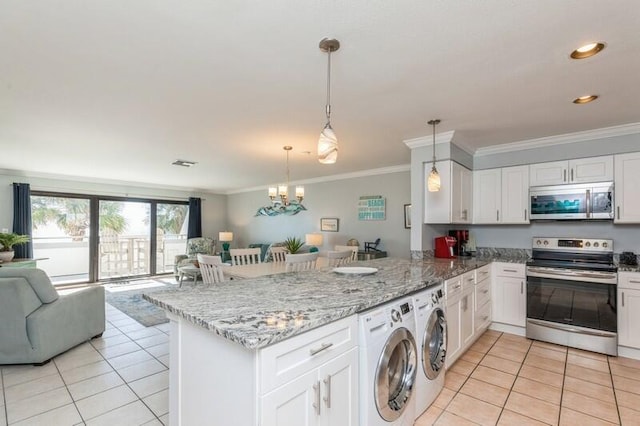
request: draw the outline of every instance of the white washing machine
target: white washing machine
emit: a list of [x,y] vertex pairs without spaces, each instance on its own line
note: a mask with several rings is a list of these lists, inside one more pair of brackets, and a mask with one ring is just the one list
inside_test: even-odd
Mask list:
[[443,298],[444,294],[442,284],[428,288],[414,295],[413,300],[416,319],[416,334],[418,354],[418,369],[415,388],[416,409],[415,414],[416,419],[430,406],[444,387],[445,373],[446,338],[446,319],[444,311]]
[[412,297],[405,297],[365,312],[359,315],[360,373],[360,425],[373,426],[413,426],[415,413],[414,385],[418,366],[418,357],[415,339],[415,318]]

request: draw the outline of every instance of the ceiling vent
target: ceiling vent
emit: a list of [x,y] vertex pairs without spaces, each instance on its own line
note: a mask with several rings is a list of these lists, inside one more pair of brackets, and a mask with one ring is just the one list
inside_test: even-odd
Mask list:
[[178,159],[171,163],[173,165],[185,167],[189,167],[193,166],[197,164],[197,162],[186,160],[182,160]]

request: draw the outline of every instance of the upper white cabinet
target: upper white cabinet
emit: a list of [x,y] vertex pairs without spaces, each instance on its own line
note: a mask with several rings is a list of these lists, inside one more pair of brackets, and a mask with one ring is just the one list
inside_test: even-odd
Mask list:
[[640,153],[631,153],[629,154],[621,154],[615,155],[615,181],[614,185],[615,197],[615,215],[614,222],[619,223],[640,223],[640,197],[638,197],[638,188],[640,188]]
[[613,166],[614,166],[613,156],[601,156],[563,161],[540,163],[530,165],[530,185],[535,186],[554,185],[559,184],[596,182],[609,181],[613,180],[614,174]]
[[529,165],[474,171],[473,186],[474,223],[483,224],[514,224],[529,223],[528,210]]
[[[425,183],[425,223],[433,224],[464,223],[471,223],[472,215],[472,171],[453,161],[446,160],[436,162],[436,167],[440,175],[441,181],[441,189],[437,192],[429,192],[426,188],[426,180]],[[429,175],[432,165],[430,162],[425,165],[425,179]]]

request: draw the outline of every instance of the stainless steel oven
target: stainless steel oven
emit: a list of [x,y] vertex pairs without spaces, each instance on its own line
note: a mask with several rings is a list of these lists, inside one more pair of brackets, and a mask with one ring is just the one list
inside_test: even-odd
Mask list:
[[526,335],[530,338],[617,356],[617,312],[616,303],[617,281],[617,271],[613,261],[613,241],[606,239],[533,238],[533,256],[527,265],[527,312]]

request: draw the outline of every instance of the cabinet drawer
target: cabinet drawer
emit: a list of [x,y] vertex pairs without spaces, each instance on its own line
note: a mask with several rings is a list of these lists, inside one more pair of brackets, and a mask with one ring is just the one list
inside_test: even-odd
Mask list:
[[491,264],[489,264],[475,270],[476,285],[477,285],[490,278],[491,276]]
[[463,284],[462,280],[464,275],[461,275],[456,277],[448,279],[444,283],[445,293],[445,297],[448,305],[452,301],[459,298],[463,290]]
[[475,286],[475,308],[477,312],[484,307],[484,305],[489,303],[491,299],[491,284],[490,280],[487,280]]
[[474,321],[476,331],[480,329],[488,327],[488,326],[491,321],[491,304],[487,303],[481,310],[476,311]]
[[287,382],[300,376],[308,371],[349,350],[357,345],[357,329],[358,322],[356,314],[352,316],[310,331],[266,348],[260,351],[260,393],[264,394]]
[[463,274],[462,278],[463,290],[464,291],[465,291],[474,287],[476,282],[476,277],[475,270],[474,270]]
[[619,272],[618,277],[618,288],[636,289],[640,290],[640,273],[628,272]]
[[525,278],[525,265],[517,263],[505,263],[499,262],[494,264],[495,266],[495,275],[501,276],[521,278]]

